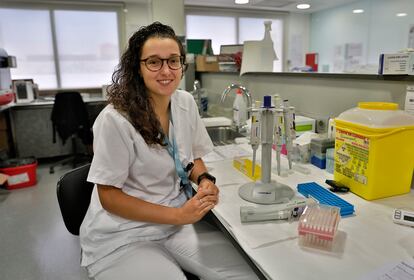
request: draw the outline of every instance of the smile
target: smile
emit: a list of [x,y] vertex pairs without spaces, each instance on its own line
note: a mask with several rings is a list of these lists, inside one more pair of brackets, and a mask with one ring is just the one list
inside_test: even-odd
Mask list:
[[166,85],[172,82],[174,80],[169,79],[167,80],[158,80],[158,82],[164,85]]

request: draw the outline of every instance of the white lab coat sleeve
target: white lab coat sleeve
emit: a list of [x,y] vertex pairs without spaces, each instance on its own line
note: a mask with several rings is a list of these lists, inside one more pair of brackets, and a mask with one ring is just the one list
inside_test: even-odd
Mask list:
[[96,121],[93,128],[94,136],[93,149],[94,147],[94,155],[89,174],[87,180],[96,184],[109,185],[121,188],[128,177],[129,171],[132,161],[131,155],[134,155],[134,143],[132,133],[135,132],[132,125],[121,115],[112,108],[103,111]]

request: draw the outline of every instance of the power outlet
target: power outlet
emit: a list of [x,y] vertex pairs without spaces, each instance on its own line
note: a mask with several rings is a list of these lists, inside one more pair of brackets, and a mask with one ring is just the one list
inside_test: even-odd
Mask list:
[[328,129],[328,121],[330,120],[326,119],[316,119],[316,133],[327,133]]

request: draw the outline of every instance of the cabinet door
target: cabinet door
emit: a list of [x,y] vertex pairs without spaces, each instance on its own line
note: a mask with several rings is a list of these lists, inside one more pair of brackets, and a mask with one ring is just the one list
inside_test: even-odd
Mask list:
[[17,157],[24,157],[33,156],[37,158],[44,158],[71,154],[72,148],[70,139],[63,145],[61,140],[57,134],[56,137],[56,143],[53,143],[53,132],[52,123],[50,119],[52,108],[52,106],[28,106],[26,107],[15,107],[11,109],[11,120],[13,127],[13,132],[15,148]]

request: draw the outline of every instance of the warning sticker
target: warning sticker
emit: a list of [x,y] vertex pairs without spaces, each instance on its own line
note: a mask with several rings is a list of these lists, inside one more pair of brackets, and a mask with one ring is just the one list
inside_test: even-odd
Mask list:
[[335,171],[362,184],[367,185],[367,172],[369,157],[369,138],[360,135],[355,133],[349,132],[342,130],[338,129],[336,130],[335,149],[336,154],[335,161]]

